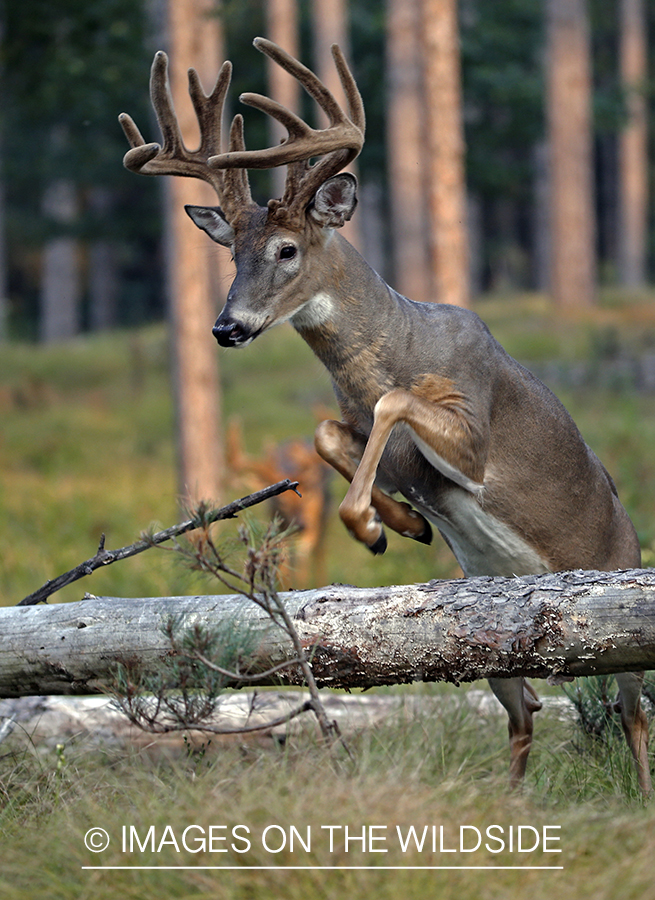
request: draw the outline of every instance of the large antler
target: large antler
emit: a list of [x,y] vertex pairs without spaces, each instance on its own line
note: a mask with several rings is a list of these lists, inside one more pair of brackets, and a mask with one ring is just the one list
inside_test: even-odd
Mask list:
[[[250,151],[246,150],[243,134],[243,118],[239,115],[234,117],[230,131],[228,152],[221,152],[221,120],[232,69],[230,62],[223,63],[212,93],[206,96],[194,69],[189,69],[189,91],[200,127],[201,141],[198,150],[190,151],[184,145],[175,113],[169,85],[166,54],[160,50],[155,56],[151,70],[150,87],[151,98],[163,137],[163,145],[145,142],[139,130],[129,115],[121,113],[119,120],[132,149],[124,156],[124,165],[130,170],[144,174],[169,174],[200,178],[213,186],[228,220],[233,220],[240,209],[253,203],[247,177],[247,168],[271,168],[287,164],[288,171],[283,199],[268,201],[271,214],[290,220],[300,219],[319,186],[350,163],[360,152],[364,142],[365,119],[363,103],[354,79],[338,46],[333,44],[332,53],[348,102],[349,116],[345,114],[334,97],[314,73],[271,41],[256,37],[253,45],[290,73],[328,115],[329,127],[315,130],[278,102],[259,94],[245,93],[240,98],[242,102],[260,110],[281,122],[287,130],[289,137],[276,147]],[[313,166],[309,162],[311,158],[320,158]]]
[[[232,65],[228,60],[222,66],[211,94],[205,94],[196,71],[192,68],[188,70],[189,92],[199,125],[201,138],[198,150],[190,151],[184,144],[173,105],[168,74],[168,57],[163,51],[157,51],[153,61],[150,78],[150,97],[163,136],[163,146],[156,143],[146,143],[134,121],[128,114],[123,113],[118,117],[131,148],[124,157],[124,166],[134,172],[151,175],[179,175],[198,178],[208,182],[215,190],[228,218],[232,217],[242,206],[253,204],[245,171],[222,171],[208,166],[208,159],[221,153],[221,123],[226,95],[231,81]],[[245,149],[243,137],[243,121],[241,116],[235,116],[230,131],[229,152],[239,152]]]
[[[352,74],[338,45],[332,45],[332,54],[348,102],[349,116],[345,114],[331,93],[313,72],[272,42],[263,38],[255,38],[254,46],[295,77],[328,116],[329,126],[324,129],[313,129],[297,116],[279,103],[260,94],[246,93],[240,96],[241,102],[258,109],[276,119],[287,129],[288,138],[277,146],[261,150],[224,153],[209,159],[209,166],[216,169],[228,169],[233,167],[266,168],[289,165],[283,199],[268,202],[273,214],[285,213],[287,217],[296,217],[302,213],[318,188],[328,177],[337,173],[355,159],[361,150],[364,142],[365,116],[362,99]],[[321,157],[315,165],[309,166],[309,159]]]

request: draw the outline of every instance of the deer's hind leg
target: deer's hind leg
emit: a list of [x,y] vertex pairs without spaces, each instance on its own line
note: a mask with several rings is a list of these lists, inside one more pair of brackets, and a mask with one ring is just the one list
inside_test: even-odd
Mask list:
[[[370,502],[372,512],[363,538],[356,534],[374,553],[383,553],[386,548],[386,540],[381,522],[398,533],[427,544],[432,541],[432,530],[428,521],[408,504],[394,499],[373,484],[370,493]],[[365,436],[357,432],[345,423],[332,420],[327,420],[320,423],[315,432],[315,446],[318,454],[347,480],[352,483],[367,445]]]
[[519,788],[524,778],[528,756],[531,748],[533,729],[533,714],[541,709],[542,705],[536,693],[529,683],[522,677],[506,678],[488,678],[491,689],[506,711],[509,719],[508,725],[510,748],[510,787]]
[[648,755],[648,745],[649,735],[647,719],[641,705],[641,690],[644,673],[620,673],[615,676],[619,689],[619,696],[614,709],[620,713],[623,730],[635,762],[640,790],[644,796],[649,796],[652,792],[652,787]]

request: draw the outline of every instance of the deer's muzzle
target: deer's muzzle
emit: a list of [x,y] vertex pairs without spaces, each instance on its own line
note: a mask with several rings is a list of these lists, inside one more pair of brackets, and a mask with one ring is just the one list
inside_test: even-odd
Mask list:
[[212,333],[221,347],[235,347],[242,346],[251,341],[255,337],[258,332],[254,332],[246,326],[238,322],[229,319],[223,320],[219,317],[212,330]]

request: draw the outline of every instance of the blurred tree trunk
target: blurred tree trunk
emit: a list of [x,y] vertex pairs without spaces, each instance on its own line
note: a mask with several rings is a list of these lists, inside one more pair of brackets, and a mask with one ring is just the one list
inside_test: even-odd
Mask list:
[[620,283],[628,287],[638,287],[645,284],[648,205],[648,157],[647,152],[648,136],[647,107],[645,91],[647,80],[647,25],[643,0],[621,0],[620,7],[621,20],[620,35],[620,71],[622,85],[626,94],[628,120],[619,137],[619,241],[618,271]]
[[550,285],[553,298],[558,307],[574,309],[592,306],[596,299],[596,231],[593,194],[593,162],[591,108],[591,75],[589,25],[585,0],[547,0],[547,52],[546,75],[550,179],[551,269]]
[[425,160],[425,106],[421,62],[421,0],[387,0],[387,78],[388,100],[387,132],[389,185],[392,226],[395,286],[401,293],[417,301],[433,300],[428,259],[429,229],[427,212]]
[[[297,0],[267,0],[266,6],[268,38],[280,46],[293,56],[299,59],[299,33]],[[269,88],[269,95],[293,112],[299,115],[300,99],[300,86],[298,81],[267,57],[267,76]],[[281,198],[284,191],[286,167],[282,166],[271,169],[272,197]],[[277,146],[287,135],[286,129],[275,119],[268,116],[271,146]]]
[[[6,231],[5,227],[6,211],[4,181],[0,180],[0,344],[8,338],[8,289],[7,266]],[[0,133],[0,157],[2,153],[2,137]]]
[[[334,96],[344,111],[348,109],[344,92],[332,57],[331,46],[335,43],[339,45],[350,65],[352,65],[350,46],[347,0],[312,0],[315,69],[316,73]],[[358,250],[362,249],[361,226],[360,217],[356,216],[345,224],[341,229],[342,234]],[[328,119],[321,110],[319,127],[325,127]],[[356,162],[347,167],[347,171],[357,175],[357,166]]]
[[53,182],[46,188],[43,199],[43,212],[45,217],[61,228],[63,233],[46,241],[42,256],[41,282],[40,339],[45,343],[67,339],[77,334],[79,329],[79,312],[82,290],[81,284],[80,249],[78,241],[64,231],[74,223],[80,209],[75,185],[70,180],[60,179]]
[[[8,297],[7,253],[6,240],[6,202],[4,186],[4,144],[3,137],[4,127],[0,122],[0,165],[0,170],[3,174],[0,178],[0,344],[7,339]],[[0,46],[4,40],[4,21],[0,18]],[[2,77],[2,70],[0,70],[0,77]]]
[[89,323],[90,330],[95,331],[107,330],[115,326],[117,318],[118,272],[115,246],[111,241],[104,239],[94,241],[90,246],[88,253]]
[[431,264],[435,288],[434,299],[441,302],[464,306],[469,304],[469,276],[467,218],[459,37],[457,14],[457,0],[422,0],[422,25],[424,40],[423,61],[425,69],[426,99],[425,105],[428,129],[428,189],[431,224]]
[[[184,211],[184,204],[216,205],[217,199],[210,187],[195,178],[167,178],[167,242],[168,282],[175,382],[180,495],[189,503],[208,498],[215,502],[221,499],[224,468],[224,453],[217,349],[211,333],[218,310],[217,293],[223,282],[217,270],[221,252],[203,237]],[[197,147],[199,142],[197,123],[188,94],[187,70],[191,66],[197,69],[206,93],[213,87],[223,55],[221,27],[210,0],[169,0],[168,13],[171,88],[184,141],[191,148]]]
[[[106,330],[115,326],[117,321],[118,275],[118,264],[115,243],[105,238],[98,238],[90,244],[88,252],[89,325],[92,331]],[[112,214],[112,194],[108,189],[95,187],[91,191],[89,197],[89,207],[99,221],[109,220]]]
[[533,169],[534,173],[532,191],[532,260],[533,284],[537,291],[545,293],[549,290],[550,284],[551,256],[550,201],[548,151],[548,145],[546,141],[539,141],[534,146],[532,152]]

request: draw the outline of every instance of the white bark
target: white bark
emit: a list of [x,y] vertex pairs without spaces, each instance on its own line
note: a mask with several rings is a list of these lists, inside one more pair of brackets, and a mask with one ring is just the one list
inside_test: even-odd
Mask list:
[[[575,572],[517,578],[482,578],[380,588],[356,588],[342,585],[282,595],[305,648],[311,649],[314,674],[320,686],[348,688],[426,680],[469,681],[485,677],[587,675],[655,668],[655,571],[631,570],[619,573]],[[255,660],[262,670],[295,656],[291,641],[258,607],[237,595],[133,599],[91,598],[73,604],[0,608],[0,698],[44,694],[82,694],[100,691],[111,683],[117,662],[139,663],[146,671],[171,654],[162,628],[171,615],[183,616],[186,624],[254,629],[260,637]],[[276,675],[276,683],[298,684],[303,679],[295,665]]]
[[[116,243],[106,238],[95,239],[89,246],[88,254],[89,325],[92,331],[98,331],[113,328],[117,323],[117,304],[119,292],[119,271]],[[111,191],[103,187],[95,187],[89,193],[89,206],[99,220],[109,221],[113,213],[113,197]]]

